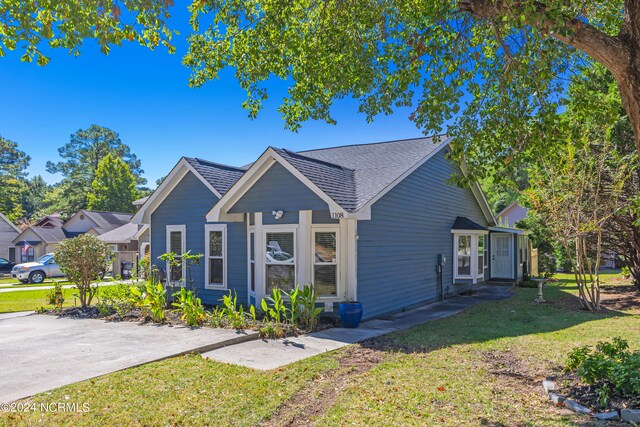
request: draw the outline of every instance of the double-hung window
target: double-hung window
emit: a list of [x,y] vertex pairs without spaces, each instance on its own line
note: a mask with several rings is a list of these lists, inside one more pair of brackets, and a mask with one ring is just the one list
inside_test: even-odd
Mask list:
[[337,248],[338,234],[336,230],[318,230],[313,233],[314,250],[313,279],[314,289],[319,296],[336,296],[338,284],[338,261]]
[[226,272],[226,259],[227,231],[226,224],[205,224],[205,267],[206,287],[209,288],[223,289],[227,287]]
[[296,262],[295,231],[275,230],[265,232],[265,245],[266,293],[269,294],[276,288],[284,291],[289,291],[295,288],[296,266]]
[[172,283],[186,280],[185,279],[185,272],[182,255],[186,252],[186,225],[166,225],[166,250],[175,254],[174,263],[167,262],[167,276]]

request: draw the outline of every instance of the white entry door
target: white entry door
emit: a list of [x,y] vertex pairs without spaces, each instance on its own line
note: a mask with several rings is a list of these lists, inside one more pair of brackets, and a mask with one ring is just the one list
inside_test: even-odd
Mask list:
[[511,234],[501,233],[491,233],[491,278],[513,278],[513,268],[514,264],[513,257],[513,242]]

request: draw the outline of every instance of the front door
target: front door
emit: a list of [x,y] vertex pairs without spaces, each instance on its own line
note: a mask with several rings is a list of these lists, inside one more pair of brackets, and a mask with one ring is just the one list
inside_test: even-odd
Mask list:
[[491,278],[500,278],[511,279],[514,277],[513,272],[513,268],[514,264],[513,259],[513,242],[511,234],[503,233],[491,233]]

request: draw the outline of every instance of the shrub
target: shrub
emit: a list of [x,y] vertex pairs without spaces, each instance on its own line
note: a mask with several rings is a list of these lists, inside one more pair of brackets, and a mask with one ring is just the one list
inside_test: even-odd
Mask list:
[[186,321],[187,325],[193,327],[201,325],[205,319],[205,311],[200,299],[195,296],[194,292],[188,291],[184,288],[180,288],[182,289],[172,295],[178,301],[171,304],[179,309],[175,310],[183,313],[182,314],[181,319]]
[[621,274],[624,279],[629,279],[631,276],[631,271],[629,266],[625,266],[621,267]]
[[137,306],[138,306],[151,316],[153,322],[158,323],[165,321],[166,295],[166,291],[163,286],[162,283],[152,278],[152,279],[146,282],[144,286],[130,286],[130,301]]
[[121,319],[124,317],[133,309],[134,305],[131,300],[131,294],[130,287],[125,284],[121,283],[116,285],[101,287],[98,293],[99,302],[97,305],[101,315],[108,315],[115,311]]
[[269,338],[274,339],[281,338],[285,336],[285,332],[282,324],[269,321],[265,323],[260,327],[259,332],[260,337],[265,338]]
[[565,370],[577,373],[584,383],[594,386],[599,398],[600,405],[605,406],[612,395],[619,395],[623,398],[640,395],[640,352],[630,352],[627,341],[615,336],[611,342],[599,342],[594,350],[587,346],[575,348],[569,354]]
[[84,234],[77,237],[63,240],[58,246],[56,251],[55,258],[61,270],[73,284],[77,287],[82,308],[90,305],[93,298],[98,290],[97,284],[93,284],[101,275],[105,271],[107,263],[111,256],[110,249],[106,243],[89,234]]
[[54,287],[50,289],[47,293],[47,297],[48,303],[52,305],[60,312],[64,303],[65,299],[63,289],[59,281],[54,282]]
[[138,262],[137,271],[137,278],[144,280],[149,280],[151,272],[151,267],[150,254],[147,254],[141,258]]

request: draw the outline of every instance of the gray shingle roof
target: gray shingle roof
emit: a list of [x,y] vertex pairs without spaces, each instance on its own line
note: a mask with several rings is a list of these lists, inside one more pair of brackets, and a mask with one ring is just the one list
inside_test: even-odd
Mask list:
[[61,217],[60,214],[54,214],[52,215],[48,215],[39,220],[39,221],[34,225],[39,226],[47,224],[50,226],[57,227],[61,227],[65,223],[64,222]]
[[144,225],[140,224],[129,223],[122,226],[100,235],[98,239],[110,244],[125,243],[130,243],[134,238],[136,234],[140,229]]
[[332,199],[347,211],[354,211],[356,208],[356,200],[355,171],[338,165],[304,156],[287,150],[272,148],[288,162],[317,186]]
[[[353,145],[297,152],[284,149],[270,147],[344,209],[349,212],[355,212],[363,206],[423,159],[438,149],[449,138],[445,136],[419,138],[377,143]],[[239,168],[215,163],[200,159],[184,157],[186,161],[208,182],[223,195],[231,188],[252,164]]]
[[193,158],[185,157],[185,160],[210,184],[223,196],[237,180],[243,175],[246,170],[241,168],[220,164],[197,158]]
[[55,243],[60,242],[66,238],[68,238],[64,230],[60,227],[52,227],[32,226],[31,229],[47,243]]
[[[351,211],[358,210],[421,160],[436,150],[448,137],[440,136],[438,141],[436,137],[420,138],[378,143],[354,145],[298,152],[298,155],[334,164],[353,170],[354,176],[353,184],[355,189],[347,188],[350,183],[346,182],[343,190],[346,196],[354,194],[353,206],[351,209],[336,200],[346,210]],[[322,186],[318,186],[324,190]]]
[[107,212],[88,210],[80,210],[83,213],[95,223],[98,225],[94,228],[98,234],[102,234],[112,230],[130,222],[133,215],[129,213]]
[[466,217],[457,216],[452,226],[452,230],[488,230],[488,228],[481,225],[473,221]]

